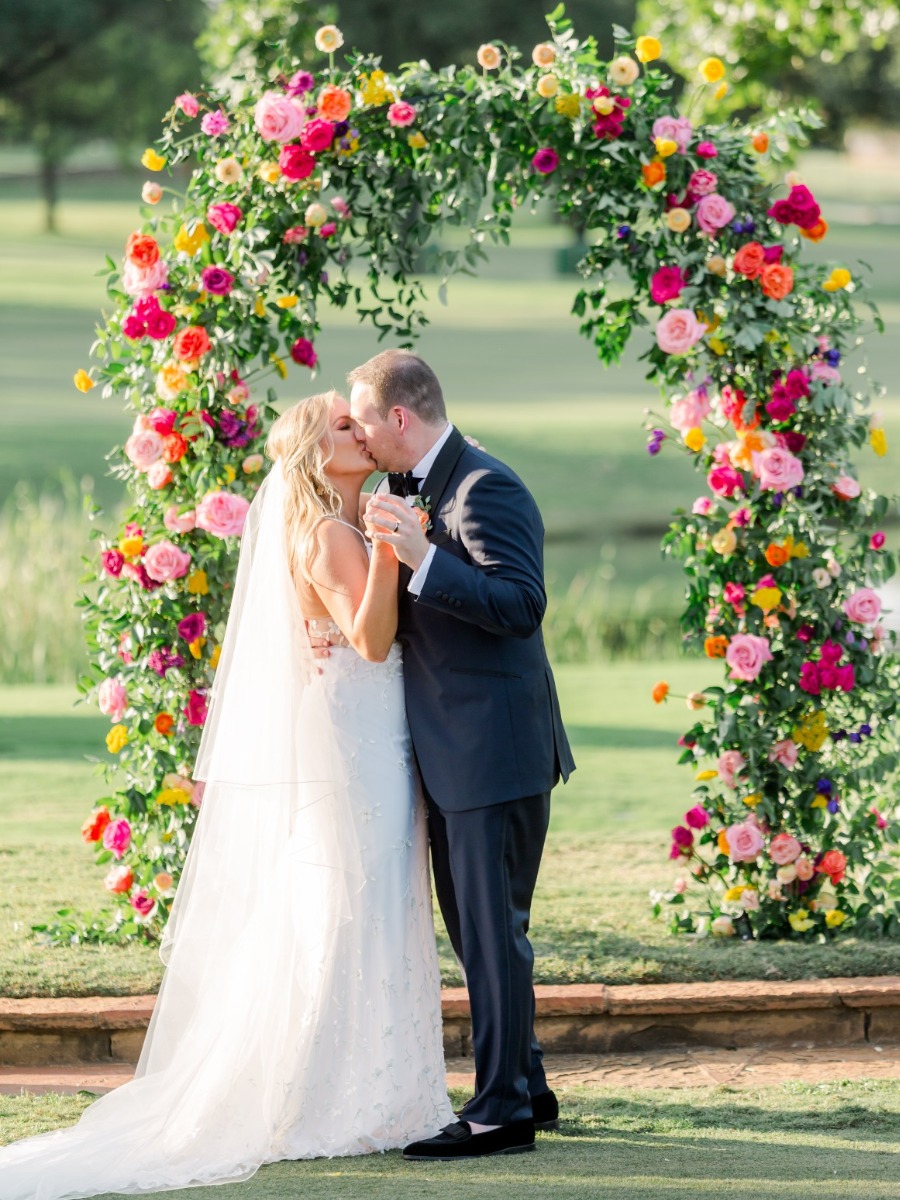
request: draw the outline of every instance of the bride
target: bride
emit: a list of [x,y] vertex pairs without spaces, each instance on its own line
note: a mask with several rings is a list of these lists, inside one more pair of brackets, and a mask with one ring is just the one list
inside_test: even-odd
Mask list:
[[[445,1088],[438,968],[433,934],[424,820],[405,717],[400,649],[395,642],[398,560],[375,528],[370,548],[361,531],[361,487],[374,467],[344,399],[332,392],[299,402],[274,422],[266,450],[275,463],[248,512],[231,611],[195,773],[207,788],[161,952],[167,967],[134,1080],[92,1104],[74,1128],[32,1138],[0,1150],[0,1195],[5,1200],[61,1200],[110,1192],[137,1193],[248,1179],[264,1162],[385,1151],[433,1134],[454,1119]],[[303,620],[326,632],[334,648],[327,659],[313,659]]]

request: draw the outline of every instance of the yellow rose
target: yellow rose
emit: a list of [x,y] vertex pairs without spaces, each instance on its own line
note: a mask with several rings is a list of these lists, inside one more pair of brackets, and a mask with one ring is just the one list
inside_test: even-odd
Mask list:
[[221,646],[216,643],[209,658],[209,665],[212,670],[216,669],[218,665],[221,653]]
[[198,569],[189,575],[187,582],[187,590],[189,594],[204,596],[209,594],[208,578],[206,573],[203,569]]
[[667,226],[671,231],[680,233],[688,229],[691,223],[691,218],[690,213],[685,209],[680,207],[676,207],[669,210],[665,218]]
[[722,903],[734,903],[739,901],[744,892],[747,890],[749,885],[736,885],[731,887],[722,895]]
[[109,752],[113,754],[118,754],[128,744],[127,728],[121,724],[116,724],[111,728],[106,737],[106,745]]
[[227,184],[231,184],[239,182],[243,176],[243,168],[236,158],[232,157],[227,157],[217,162],[214,173],[216,178],[220,183]]
[[75,386],[80,392],[85,393],[92,389],[96,384],[86,370],[82,369],[78,369],[73,376],[73,381]]
[[827,909],[824,914],[826,925],[831,928],[840,926],[846,919],[846,914],[838,909]]
[[428,141],[420,131],[413,131],[407,135],[407,143],[412,149],[417,150],[425,149],[428,145]]
[[677,152],[678,148],[678,144],[674,140],[661,137],[657,137],[654,142],[656,151],[660,158],[664,158],[669,157]]
[[159,155],[156,151],[151,148],[147,148],[141,156],[141,164],[147,169],[153,171],[161,171],[166,165],[166,159]]
[[789,915],[789,922],[794,930],[798,932],[804,932],[815,926],[815,921],[808,918],[809,914],[807,909],[798,909],[796,913]]
[[846,268],[835,268],[823,285],[824,290],[834,292],[846,288],[852,281],[851,273]]
[[277,297],[276,296],[275,303],[279,308],[288,309],[295,307],[299,301],[299,297],[295,294],[286,295]]
[[608,69],[610,80],[617,86],[622,87],[629,86],[635,82],[639,74],[638,64],[630,56],[622,55],[610,62]]
[[642,36],[637,39],[635,49],[635,54],[640,63],[646,63],[660,58],[662,53],[662,49],[660,41],[656,38],[652,36]]
[[762,793],[756,792],[743,797],[742,801],[747,807],[754,808],[763,800]]
[[695,452],[699,452],[705,444],[706,440],[705,436],[699,427],[693,427],[684,435],[684,442],[688,449]]
[[532,52],[532,60],[535,65],[543,69],[552,65],[556,58],[556,51],[553,45],[546,43],[542,43],[535,46]]
[[234,482],[236,475],[236,468],[230,463],[224,465],[223,473],[224,481],[229,484]]
[[156,378],[156,391],[158,396],[165,401],[174,401],[187,386],[187,375],[177,363],[171,361],[161,365]]
[[485,70],[491,70],[499,68],[501,61],[501,57],[499,52],[495,46],[491,44],[482,44],[479,48],[476,56],[478,64]]
[[174,244],[177,251],[185,253],[192,257],[196,255],[205,243],[209,241],[209,236],[204,224],[199,222],[190,231],[185,224],[181,226],[174,240]]
[[539,78],[536,85],[536,89],[539,95],[543,98],[548,99],[557,95],[559,88],[559,83],[557,77],[553,74],[545,74]]
[[119,543],[119,548],[123,555],[130,557],[135,557],[139,555],[143,549],[144,545],[143,537],[139,535],[129,535],[121,539]]
[[270,184],[276,184],[281,177],[281,172],[280,168],[276,162],[267,161],[260,164],[257,170],[258,177]]
[[325,25],[316,32],[314,40],[316,48],[321,52],[325,53],[332,54],[344,44],[343,36],[338,28],[334,25]]
[[888,449],[885,431],[879,427],[871,430],[869,438],[870,443],[874,451],[878,456],[882,456],[886,455]]
[[721,356],[727,353],[727,345],[720,339],[716,337],[708,338],[707,344],[710,350],[718,356]]
[[264,300],[261,296],[257,296],[254,305],[254,314],[260,318],[265,318],[266,314],[266,309]]
[[727,273],[727,264],[725,259],[720,255],[713,255],[708,260],[706,266],[708,271],[720,277],[724,277]]
[[724,78],[725,72],[725,67],[721,60],[715,57],[710,57],[703,60],[699,65],[698,69],[699,73],[706,83],[711,83],[718,82]]
[[555,100],[555,109],[556,113],[569,119],[573,119],[577,118],[580,112],[581,102],[581,97],[576,94],[567,94],[563,95],[558,95]]
[[733,553],[737,545],[737,539],[733,529],[726,527],[717,532],[711,539],[711,546],[718,553],[724,556]]
[[288,375],[287,367],[283,359],[274,354],[270,356],[270,360],[282,380],[286,380]]

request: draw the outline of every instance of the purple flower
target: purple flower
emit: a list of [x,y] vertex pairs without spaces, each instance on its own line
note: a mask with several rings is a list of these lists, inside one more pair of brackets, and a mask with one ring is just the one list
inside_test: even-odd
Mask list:
[[859,729],[859,733],[864,736],[870,736],[872,732],[872,727],[867,723],[863,723]]
[[631,227],[626,224],[618,226],[617,233],[617,237],[620,239],[625,239],[629,237],[631,233]]
[[854,744],[860,744],[862,740],[861,735],[857,732],[849,734],[849,741]]
[[839,350],[835,349],[829,349],[824,353],[823,357],[828,364],[834,368],[838,366],[841,360],[841,354]]
[[830,795],[833,789],[833,785],[830,779],[826,778],[821,778],[817,781],[816,788],[816,792],[826,795]]
[[839,811],[839,801],[836,799],[830,799],[827,804],[827,809],[829,813],[834,814]]
[[311,90],[315,84],[314,76],[310,72],[303,70],[299,70],[292,76],[287,85],[286,92],[288,96],[297,96],[302,95]]

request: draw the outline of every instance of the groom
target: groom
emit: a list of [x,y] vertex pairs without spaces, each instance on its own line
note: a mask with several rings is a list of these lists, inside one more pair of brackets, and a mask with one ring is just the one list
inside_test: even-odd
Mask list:
[[[531,903],[549,818],[550,789],[574,767],[540,630],[546,602],[543,578],[543,527],[535,501],[508,466],[471,446],[448,421],[441,388],[433,370],[414,353],[389,349],[350,372],[351,412],[379,469],[389,472],[389,491],[374,495],[366,517],[394,547],[401,564],[398,637],[403,647],[406,706],[414,749],[424,784],[436,891],[452,945],[465,971],[471,1009],[477,1089],[456,1123],[403,1151],[408,1159],[457,1159],[534,1149],[534,1127],[553,1128],[559,1115],[555,1096],[548,1088],[534,1034],[533,952],[527,937]],[[418,496],[428,515],[410,504],[408,496]]]

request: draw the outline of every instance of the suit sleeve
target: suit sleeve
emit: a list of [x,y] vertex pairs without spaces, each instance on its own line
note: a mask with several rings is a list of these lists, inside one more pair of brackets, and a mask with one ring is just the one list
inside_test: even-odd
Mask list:
[[471,561],[467,562],[442,545],[437,546],[417,602],[476,625],[493,634],[524,638],[532,635],[540,626],[547,605],[543,577],[543,526],[534,500],[518,481],[493,471],[478,475],[465,492],[458,495],[461,506],[458,537]]

